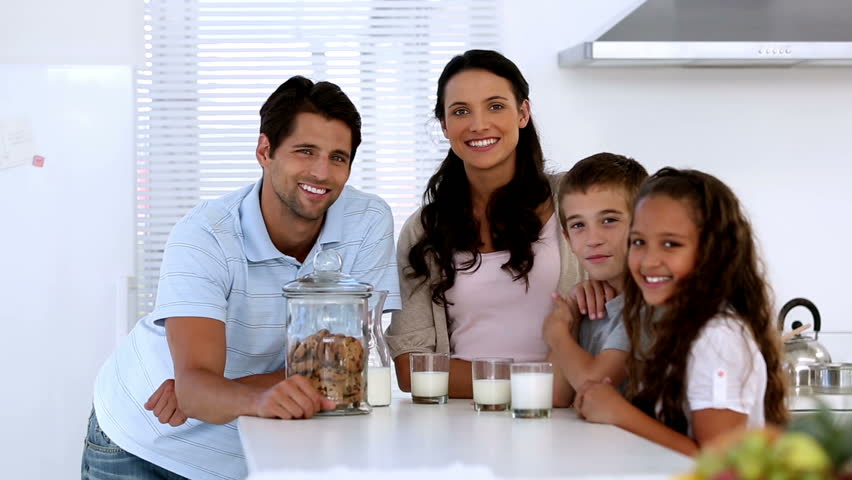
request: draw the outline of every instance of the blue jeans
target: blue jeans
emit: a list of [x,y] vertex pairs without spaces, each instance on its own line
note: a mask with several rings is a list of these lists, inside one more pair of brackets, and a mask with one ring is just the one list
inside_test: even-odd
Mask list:
[[138,457],[125,451],[116,444],[100,429],[94,409],[92,409],[88,424],[88,430],[82,458],[81,480],[146,480],[150,479],[169,480],[185,480],[185,478]]

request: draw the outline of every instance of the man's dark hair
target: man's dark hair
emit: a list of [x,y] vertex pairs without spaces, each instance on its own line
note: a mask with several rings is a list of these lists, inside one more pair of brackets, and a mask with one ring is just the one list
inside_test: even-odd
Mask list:
[[266,101],[260,110],[260,133],[265,134],[270,142],[270,155],[272,155],[283,140],[293,132],[296,116],[300,113],[315,113],[332,120],[340,120],[350,128],[352,140],[350,156],[350,165],[361,142],[361,118],[355,106],[343,91],[336,84],[325,81],[315,83],[303,76],[294,76],[279,86]]

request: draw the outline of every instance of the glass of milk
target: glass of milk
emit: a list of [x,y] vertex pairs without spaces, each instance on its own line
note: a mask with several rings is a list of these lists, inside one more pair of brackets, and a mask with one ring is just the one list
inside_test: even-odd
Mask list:
[[448,399],[448,392],[450,357],[448,353],[411,353],[410,358],[410,374],[412,402],[419,404],[445,404]]
[[552,405],[553,379],[552,364],[548,362],[532,362],[530,363],[515,363],[511,365],[511,405],[514,418],[550,418]]
[[472,362],[473,393],[474,407],[475,411],[504,411],[508,409],[511,399],[510,381],[512,358],[475,358]]

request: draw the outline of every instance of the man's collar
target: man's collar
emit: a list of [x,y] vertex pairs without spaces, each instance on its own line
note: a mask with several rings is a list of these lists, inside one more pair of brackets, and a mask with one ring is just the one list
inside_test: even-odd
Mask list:
[[251,261],[256,262],[283,257],[284,256],[275,246],[272,242],[265,224],[261,210],[260,201],[261,186],[263,179],[261,178],[243,200],[240,207],[240,219],[247,259]]
[[[283,253],[278,250],[272,242],[264,221],[260,204],[261,187],[263,179],[261,178],[243,200],[240,207],[240,218],[247,258],[253,262],[257,262],[284,257]],[[342,241],[343,235],[343,222],[345,210],[345,200],[346,192],[344,186],[344,191],[326,212],[324,222],[318,237],[318,242],[323,249],[330,244]]]
[[345,209],[345,205],[348,195],[344,185],[343,190],[335,201],[326,212],[324,222],[318,238],[318,243],[324,248],[329,244],[341,242],[343,239],[343,228]]

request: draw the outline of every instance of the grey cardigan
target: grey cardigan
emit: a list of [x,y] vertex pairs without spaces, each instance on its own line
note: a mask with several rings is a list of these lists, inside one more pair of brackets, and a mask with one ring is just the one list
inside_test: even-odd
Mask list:
[[[432,293],[427,283],[422,283],[422,278],[409,279],[406,274],[410,269],[408,255],[410,249],[423,234],[419,208],[405,222],[398,241],[397,254],[402,310],[393,313],[391,323],[385,334],[393,358],[405,353],[420,352],[433,352],[450,353],[450,348],[446,308],[432,302]],[[571,287],[585,279],[585,274],[563,235],[558,235],[560,258],[560,277],[557,288],[559,293],[565,296]],[[558,205],[557,188],[561,174],[549,176],[554,198],[554,206]],[[427,259],[432,275],[440,275],[439,271],[435,265]]]

